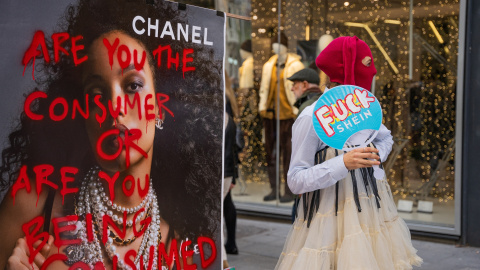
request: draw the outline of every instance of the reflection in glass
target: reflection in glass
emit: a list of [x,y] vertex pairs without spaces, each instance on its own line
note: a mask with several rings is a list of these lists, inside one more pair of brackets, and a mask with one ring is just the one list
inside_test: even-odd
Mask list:
[[[282,1],[281,30],[288,38],[288,52],[301,54],[303,64],[309,67],[319,52],[322,38],[356,35],[370,45],[378,72],[372,90],[382,104],[385,124],[393,133],[395,144],[385,166],[388,178],[396,201],[405,200],[413,202],[413,210],[401,213],[403,217],[411,222],[454,226],[454,213],[455,169],[454,165],[456,104],[457,63],[459,28],[459,0],[413,1],[413,15],[411,19],[410,1],[381,1],[367,0],[351,2],[347,6],[344,1],[305,1]],[[254,67],[254,87],[246,89],[237,88],[237,97],[243,113],[242,124],[248,144],[242,155],[241,170],[245,186],[239,187],[235,201],[263,203],[255,191],[269,186],[262,139],[262,124],[257,112],[258,96],[263,66],[273,54],[269,41],[278,30],[277,0],[251,0],[251,32],[242,34],[243,38],[251,35]],[[423,208],[425,202],[433,204],[433,209]],[[286,209],[288,205],[278,204]],[[241,197],[240,193],[250,195]]]

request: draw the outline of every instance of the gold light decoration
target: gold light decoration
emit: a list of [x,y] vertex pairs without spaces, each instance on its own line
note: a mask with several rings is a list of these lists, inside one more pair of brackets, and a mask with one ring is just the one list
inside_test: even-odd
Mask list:
[[[377,71],[375,93],[382,104],[385,124],[392,132],[395,142],[392,153],[385,164],[393,193],[403,198],[410,197],[421,199],[432,197],[444,203],[454,199],[454,168],[456,81],[458,42],[458,22],[459,0],[414,1],[413,50],[409,46],[409,29],[410,1],[391,1],[362,0],[350,2],[335,0],[294,0],[282,2],[281,26],[289,38],[289,52],[295,52],[297,40],[317,40],[324,34],[330,34],[335,37],[349,35],[355,35],[369,44],[372,50]],[[277,14],[277,1],[267,0],[252,0],[252,16],[258,16],[257,20],[252,20],[253,44],[257,90],[261,75],[261,68],[271,55],[270,38],[277,30],[278,21]],[[413,78],[409,81],[409,57],[412,53]],[[266,29],[265,33],[257,33],[259,28]],[[354,24],[362,25],[357,28]]]
[[[411,198],[416,199],[435,198],[438,202],[447,203],[454,199],[455,173],[454,161],[455,139],[457,60],[459,31],[458,22],[459,0],[440,0],[414,1],[413,30],[413,50],[409,49],[410,25],[410,0],[364,0],[352,1],[328,0],[290,0],[282,2],[280,18],[283,32],[289,37],[289,52],[296,52],[297,40],[317,40],[324,34],[329,34],[335,37],[354,34],[371,46],[377,73],[375,80],[375,93],[382,105],[385,125],[391,130],[395,143],[391,154],[384,164],[393,193],[396,198]],[[255,88],[251,93],[238,95],[240,105],[244,111],[242,128],[247,134],[248,141],[242,157],[241,168],[247,182],[268,181],[265,170],[265,154],[261,140],[263,125],[257,111],[259,85],[261,78],[262,65],[272,56],[270,39],[278,30],[278,0],[251,0],[252,29],[251,34],[253,48],[255,81]],[[412,80],[409,80],[409,58],[412,54]],[[206,8],[214,2],[204,0]]]

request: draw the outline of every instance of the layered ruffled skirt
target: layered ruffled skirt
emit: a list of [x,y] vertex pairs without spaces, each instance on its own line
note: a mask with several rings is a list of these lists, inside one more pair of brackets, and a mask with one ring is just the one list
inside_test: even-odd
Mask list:
[[[350,174],[336,185],[314,192],[303,194],[297,209],[298,215],[289,233],[282,253],[275,269],[282,270],[288,269],[349,270],[357,269],[367,270],[412,269],[412,265],[419,266],[422,262],[411,242],[410,232],[403,219],[398,216],[397,212],[388,182],[384,179],[377,180],[372,177],[374,183],[365,180],[365,170],[355,170],[354,175]],[[326,159],[336,156],[334,150],[328,149]]]

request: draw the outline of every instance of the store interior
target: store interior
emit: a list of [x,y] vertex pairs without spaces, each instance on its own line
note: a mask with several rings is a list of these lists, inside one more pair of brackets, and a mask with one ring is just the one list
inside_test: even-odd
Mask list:
[[[239,112],[235,119],[244,136],[245,146],[239,153],[239,177],[232,191],[233,199],[239,209],[252,212],[274,213],[288,218],[291,212],[293,201],[281,202],[285,187],[283,157],[279,157],[279,166],[275,166],[275,180],[280,188],[274,199],[265,201],[265,196],[272,192],[268,170],[268,156],[283,152],[282,145],[267,155],[265,121],[259,110],[262,81],[273,76],[265,74],[264,67],[275,54],[271,39],[282,33],[288,38],[285,44],[288,55],[297,55],[304,67],[315,67],[312,63],[329,38],[354,35],[365,41],[371,48],[377,72],[371,92],[380,100],[383,111],[383,123],[392,133],[394,144],[391,153],[383,165],[400,214],[409,224],[424,224],[451,228],[455,226],[458,197],[459,178],[455,172],[461,165],[455,155],[456,135],[457,57],[458,53],[460,4],[458,0],[431,0],[427,1],[401,0],[366,0],[354,1],[324,0],[293,0],[289,1],[255,0],[248,1],[232,0],[200,1],[199,5],[210,6],[231,14],[227,18],[227,33],[225,66],[230,85],[235,94]],[[243,46],[247,40],[251,41],[250,46]],[[318,71],[323,83],[322,72]]]

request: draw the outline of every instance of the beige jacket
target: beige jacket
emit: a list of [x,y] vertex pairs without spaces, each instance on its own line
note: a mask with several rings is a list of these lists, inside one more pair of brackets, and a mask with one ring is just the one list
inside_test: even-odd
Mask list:
[[247,88],[252,88],[254,87],[253,66],[254,62],[253,57],[249,57],[247,58],[246,58],[239,70],[239,87],[240,89]]
[[[287,97],[289,102],[293,109],[293,113],[298,114],[298,109],[292,105],[296,102],[295,94],[291,91],[293,82],[286,79],[288,78],[298,71],[304,68],[303,64],[300,60],[300,56],[292,53],[288,53],[285,65],[284,72],[284,85]],[[278,55],[275,54],[264,64],[262,72],[262,77],[260,86],[259,97],[259,112],[267,110],[267,104],[268,94],[270,86],[271,74],[273,67],[277,62]]]

